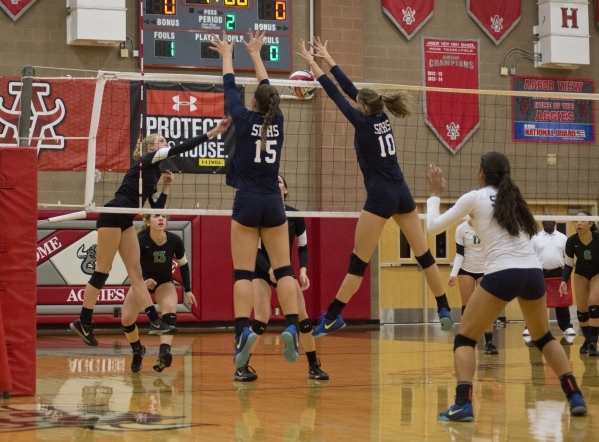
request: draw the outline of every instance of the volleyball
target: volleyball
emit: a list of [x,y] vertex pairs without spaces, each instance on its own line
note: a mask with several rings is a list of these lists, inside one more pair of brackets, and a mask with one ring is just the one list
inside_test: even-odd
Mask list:
[[[303,81],[310,82],[315,81],[315,77],[310,71],[304,70],[293,72],[288,79],[296,81]],[[292,87],[293,95],[300,99],[304,99],[310,97],[314,91],[315,88],[311,86],[304,87],[296,86]]]

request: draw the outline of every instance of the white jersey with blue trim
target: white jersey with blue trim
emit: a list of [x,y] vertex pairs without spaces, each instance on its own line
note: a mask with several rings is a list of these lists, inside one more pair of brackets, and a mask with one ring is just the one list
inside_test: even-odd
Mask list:
[[470,215],[474,229],[481,239],[485,252],[484,275],[512,268],[537,268],[542,269],[538,256],[535,252],[529,237],[523,231],[517,236],[510,235],[508,231],[501,227],[493,217],[494,205],[497,189],[490,185],[481,189],[470,192],[459,198],[455,205],[441,215],[440,210],[440,197],[430,197],[427,201],[427,228],[433,234],[437,234],[443,231],[467,215]]
[[468,221],[465,221],[457,227],[455,235],[456,244],[462,245],[464,248],[464,259],[461,268],[471,273],[484,273],[484,264],[485,262],[484,249],[481,238],[476,232],[473,227],[469,225]]

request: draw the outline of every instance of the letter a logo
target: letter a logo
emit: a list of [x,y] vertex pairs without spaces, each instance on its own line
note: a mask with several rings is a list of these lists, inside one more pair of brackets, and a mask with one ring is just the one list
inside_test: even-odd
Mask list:
[[0,7],[15,21],[37,0],[0,0]]

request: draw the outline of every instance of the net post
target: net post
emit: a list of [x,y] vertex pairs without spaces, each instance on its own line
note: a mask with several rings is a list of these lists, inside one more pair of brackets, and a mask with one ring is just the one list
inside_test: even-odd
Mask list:
[[93,199],[95,182],[94,182],[96,158],[97,134],[101,112],[103,95],[106,80],[103,77],[102,72],[99,72],[96,83],[89,133],[87,157],[85,187],[84,205],[87,207],[91,206]]
[[19,135],[18,146],[27,146],[29,145],[31,109],[32,89],[33,78],[35,75],[35,69],[31,66],[25,66],[22,70],[22,80],[21,103],[21,110],[19,124]]

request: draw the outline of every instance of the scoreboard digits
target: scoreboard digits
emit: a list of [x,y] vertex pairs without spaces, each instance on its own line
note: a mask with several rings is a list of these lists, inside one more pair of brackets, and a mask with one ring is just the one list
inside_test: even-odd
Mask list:
[[[290,72],[291,68],[291,0],[142,0],[142,12],[140,21],[142,48],[141,54],[143,66],[154,66],[183,68],[218,69],[222,67],[221,56],[210,48],[210,42],[213,34],[221,35],[223,30],[227,32],[228,41],[247,41],[247,30],[266,32],[266,41],[261,49],[260,56],[268,70]],[[234,65],[236,70],[253,70],[253,64],[248,53],[242,48],[238,53]]]

